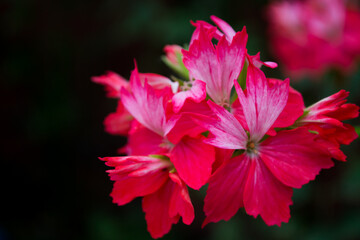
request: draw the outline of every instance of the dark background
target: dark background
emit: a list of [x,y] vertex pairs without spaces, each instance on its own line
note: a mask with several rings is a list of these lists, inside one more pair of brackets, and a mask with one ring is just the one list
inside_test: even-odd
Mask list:
[[[102,87],[91,82],[89,77],[102,74],[107,70],[112,70],[128,78],[136,58],[141,72],[153,72],[167,75],[171,74],[160,59],[164,44],[183,44],[189,42],[193,29],[188,20],[210,20],[209,16],[213,14],[226,20],[238,31],[246,24],[249,35],[248,49],[252,55],[261,50],[263,60],[274,60],[267,38],[267,22],[264,14],[265,0],[241,1],[222,0],[178,1],[148,1],[144,0],[120,1],[113,0],[97,1],[54,1],[36,0],[32,1],[1,1],[0,6],[0,72],[1,136],[0,147],[2,156],[0,178],[1,203],[0,208],[0,239],[149,239],[139,198],[122,208],[113,204],[109,196],[112,186],[105,171],[107,167],[96,157],[116,155],[116,149],[124,144],[125,138],[104,133],[102,122],[105,116],[116,109],[116,100],[106,98]],[[276,226],[268,227],[260,218],[255,219],[241,211],[229,221],[212,224],[201,230],[201,224],[204,218],[202,211],[204,189],[200,192],[190,191],[196,212],[196,219],[191,226],[180,224],[174,226],[165,239],[360,239],[360,162],[359,139],[350,145],[342,148],[348,157],[348,163],[337,162],[334,168],[322,171],[315,181],[294,192],[291,221],[280,228]],[[360,70],[345,78],[331,72],[316,82],[307,79],[293,86],[303,92],[307,105],[343,88],[351,91],[350,101],[360,104]],[[286,77],[279,69],[266,71],[268,76],[282,78]],[[358,119],[352,122],[359,125]]]

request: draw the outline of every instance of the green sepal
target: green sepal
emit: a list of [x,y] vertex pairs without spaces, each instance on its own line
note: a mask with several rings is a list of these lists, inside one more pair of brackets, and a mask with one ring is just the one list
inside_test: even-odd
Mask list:
[[180,53],[176,53],[176,57],[179,64],[174,64],[168,60],[166,56],[165,55],[161,57],[162,61],[173,71],[186,81],[189,80],[189,72],[188,70],[183,63],[182,58],[182,54]]
[[[237,80],[239,84],[243,91],[244,90],[246,89],[246,81],[248,65],[248,63],[245,59],[243,67]],[[236,100],[238,96],[236,91],[234,87],[231,92],[230,103],[231,104]]]
[[308,130],[308,132],[315,134],[317,134],[318,136],[319,132],[312,130]]
[[359,138],[360,134],[360,126],[355,126],[355,130]]
[[158,159],[170,161],[170,158],[166,156],[162,155],[152,154],[153,155],[149,155],[149,157],[156,158]]
[[200,134],[207,138],[209,134],[209,131],[207,131]]
[[246,151],[242,149],[237,149],[239,150],[235,150],[232,155],[232,158],[240,155],[244,153]]
[[249,65],[247,61],[244,61],[244,64],[242,69],[238,78],[238,82],[242,89],[243,90],[247,89],[246,88],[246,81],[247,73],[248,65]]

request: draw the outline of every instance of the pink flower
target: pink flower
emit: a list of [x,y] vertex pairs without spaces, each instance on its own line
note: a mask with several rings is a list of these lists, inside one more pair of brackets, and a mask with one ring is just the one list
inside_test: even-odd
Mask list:
[[[220,34],[216,28],[205,22],[199,21],[194,25],[198,26],[194,32],[190,46],[188,51],[182,50],[184,64],[190,73],[190,77],[202,81],[206,83],[206,91],[211,99],[216,103],[225,106],[229,106],[231,89],[233,86],[233,80],[237,79],[243,66],[246,50],[247,34],[245,28],[241,31],[228,38],[224,34],[220,39],[217,45],[214,45],[211,41],[215,34],[220,35]],[[230,29],[225,27],[225,30],[230,31]]]
[[[121,89],[124,88],[130,91],[130,83],[126,79],[114,72],[109,71],[105,74],[100,76],[96,76],[92,77],[92,81],[100,84],[104,85],[107,92],[108,97],[121,98]],[[160,90],[167,87],[171,87],[171,89],[174,93],[178,91],[178,83],[172,81],[168,78],[158,74],[150,73],[139,73],[139,78],[143,84],[146,78],[149,85],[153,86],[156,89]]]
[[260,70],[250,63],[248,70],[247,87],[245,93],[235,81],[236,90],[243,110],[249,133],[247,134],[241,124],[234,115],[223,108],[209,101],[208,103],[218,118],[217,120],[205,118],[198,123],[210,130],[211,134],[206,142],[219,148],[238,150],[241,154],[231,158],[227,158],[210,179],[204,206],[206,217],[204,224],[221,220],[228,220],[237,212],[240,207],[244,207],[246,212],[255,217],[260,215],[267,225],[278,225],[289,220],[290,216],[289,204],[291,206],[292,188],[298,188],[314,179],[321,169],[333,166],[330,156],[315,140],[316,136],[304,128],[280,131],[274,136],[270,136],[264,140],[265,135],[273,125],[283,111],[288,101],[289,89],[289,80],[272,85]]
[[[127,136],[129,130],[133,119],[132,115],[125,109],[121,100],[121,89],[123,88],[130,91],[130,83],[124,78],[114,72],[108,71],[105,75],[92,77],[92,81],[100,84],[104,85],[107,92],[107,96],[120,99],[118,102],[118,106],[116,112],[110,114],[106,117],[104,121],[105,129],[110,134]],[[174,93],[178,91],[178,82],[173,82],[169,79],[163,76],[157,74],[151,73],[139,73],[139,79],[143,84],[146,78],[147,82],[156,89],[160,91],[165,88],[170,87]]]
[[[289,93],[286,105],[285,106],[281,113],[266,134],[271,135],[275,135],[276,133],[275,128],[284,128],[289,127],[295,123],[297,119],[303,115],[305,106],[303,100],[302,95],[297,91],[291,87],[289,87]],[[241,123],[245,130],[249,130],[243,111],[242,106],[238,98],[232,105],[232,112],[237,119]],[[284,81],[277,79],[273,79],[269,78],[268,80],[269,88],[280,84]],[[248,92],[245,88],[244,93]]]
[[[263,65],[273,68],[277,67],[277,64],[273,62],[261,62],[259,53],[254,56],[248,55],[246,49],[247,35],[245,27],[241,32],[236,33],[230,25],[221,19],[215,16],[211,16],[212,20],[220,29],[204,21],[197,21],[193,24],[196,28],[192,36],[190,44],[189,51],[182,50],[184,64],[190,72],[190,78],[200,80],[206,83],[206,92],[213,101],[221,106],[230,107],[230,97],[233,86],[233,80],[238,79],[240,73],[243,67],[245,60],[252,63],[259,68]],[[211,38],[218,40],[218,44],[214,45]]]
[[324,147],[331,153],[333,158],[343,161],[345,161],[346,157],[339,148],[341,144],[349,144],[358,137],[353,127],[349,124],[344,124],[342,121],[355,118],[359,116],[359,107],[354,104],[346,103],[349,92],[342,90],[326,98],[325,98],[309,107],[305,110],[307,113],[305,117],[300,120],[299,124],[304,125],[311,130],[317,132],[318,136],[318,141],[324,144]]
[[158,238],[169,232],[172,224],[176,224],[179,220],[181,216],[184,223],[190,225],[194,218],[194,210],[185,183],[179,177],[177,173],[172,172],[173,166],[166,156],[133,156],[129,157],[107,157],[102,159],[110,166],[115,168],[107,171],[112,181],[115,181],[111,195],[113,202],[119,205],[123,205],[128,203],[137,197],[143,197],[142,205],[149,232],[153,238]]
[[205,129],[200,128],[187,117],[180,114],[174,114],[172,111],[173,108],[170,101],[173,95],[169,88],[165,88],[161,91],[157,91],[147,83],[146,78],[143,86],[136,68],[131,75],[130,81],[131,85],[131,92],[123,89],[121,93],[124,106],[138,122],[130,132],[129,137],[128,154],[137,155],[160,154],[166,153],[169,157],[179,175],[187,185],[197,190],[206,183],[211,174],[211,168],[215,155],[213,147],[204,143],[204,138],[201,134]]
[[[357,136],[353,127],[342,121],[358,117],[360,107],[345,102],[349,93],[343,90],[306,108],[300,93],[289,86],[289,79],[282,80],[267,78],[260,69],[263,65],[273,68],[278,66],[273,62],[262,62],[259,53],[251,57],[246,50],[247,34],[245,28],[240,32],[235,32],[229,24],[212,15],[215,26],[203,21],[192,22],[196,28],[192,36],[188,52],[177,45],[167,45],[165,63],[177,73],[179,78],[174,82],[163,76],[151,73],[139,73],[136,64],[128,82],[117,74],[110,72],[103,76],[93,77],[93,81],[105,85],[108,96],[118,98],[118,109],[104,120],[105,128],[111,134],[128,135],[128,143],[118,151],[130,155],[126,157],[108,157],[101,159],[115,169],[107,170],[114,185],[111,195],[115,204],[125,205],[137,197],[143,197],[142,205],[149,232],[153,238],[163,237],[181,217],[186,225],[194,220],[194,209],[190,199],[187,186],[197,190],[209,182],[204,208],[206,218],[203,224],[230,219],[242,206],[249,215],[256,217],[260,215],[267,225],[279,225],[283,222],[289,222],[293,188],[299,188],[315,178],[320,171],[333,166],[332,157],[344,161],[346,157],[340,149],[340,145],[352,142]],[[318,4],[329,0],[313,0],[316,4],[308,0],[305,8],[303,3],[289,4],[285,7],[294,10],[294,16],[281,8],[276,9],[286,15],[273,17],[279,21],[284,17],[290,20],[280,27],[285,31],[290,26],[300,27],[289,31],[290,36],[296,36],[295,45],[307,42],[308,31],[312,32],[311,38],[319,41],[313,45],[329,52],[309,61],[320,62],[327,58],[342,61],[339,51],[325,42],[329,32],[342,30],[342,22],[337,21],[342,15],[342,1],[333,1],[329,11],[319,12]],[[358,44],[349,37],[347,41],[349,50]],[[348,27],[349,36],[358,30]],[[285,47],[295,43],[287,41]],[[306,15],[302,12],[306,7]],[[351,16],[356,20],[356,14]],[[305,49],[299,48],[299,53]]]
[[360,54],[360,28],[358,27],[360,23],[360,11],[358,10],[347,8],[344,0],[307,0],[303,1],[292,1],[274,2],[269,8],[269,19],[271,22],[269,30],[274,55],[276,55],[289,73],[296,77],[298,77],[304,74],[319,75],[325,70],[331,67],[336,67],[347,73],[352,67],[356,59]]

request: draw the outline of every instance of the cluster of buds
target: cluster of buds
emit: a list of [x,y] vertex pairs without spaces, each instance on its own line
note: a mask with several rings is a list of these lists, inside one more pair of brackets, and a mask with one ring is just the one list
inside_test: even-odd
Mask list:
[[340,144],[348,144],[358,137],[354,127],[341,121],[358,117],[360,107],[345,102],[349,93],[343,90],[306,108],[301,94],[289,86],[289,79],[283,80],[267,78],[260,68],[264,66],[273,68],[278,65],[273,62],[261,62],[259,54],[252,56],[247,53],[246,47],[248,36],[245,28],[238,32],[221,19],[211,16],[216,26],[204,21],[191,22],[195,27],[188,50],[174,45],[165,46],[165,62],[179,75],[171,79],[154,73],[139,73],[136,62],[129,81],[112,72],[92,79],[96,83],[105,85],[109,97],[118,98],[118,108],[105,119],[105,127],[109,133],[127,136],[128,142],[120,151],[124,156],[100,158],[113,169],[107,171],[114,184],[111,196],[115,204],[125,205],[137,197],[143,197],[142,205],[149,232],[153,238],[158,238],[169,232],[172,225],[181,219],[186,224],[191,224],[194,218],[194,210],[187,187],[197,190],[208,183],[204,206],[205,218],[203,225],[229,219],[241,208],[254,217],[260,216],[267,225],[278,225],[289,220],[292,201],[293,188],[299,188],[315,178],[321,170],[334,166],[333,158],[344,162],[346,157],[340,149]]

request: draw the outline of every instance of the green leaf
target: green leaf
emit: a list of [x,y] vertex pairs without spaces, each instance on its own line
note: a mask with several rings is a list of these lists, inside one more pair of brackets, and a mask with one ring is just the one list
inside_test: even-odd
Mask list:
[[155,155],[149,155],[149,157],[155,158],[159,159],[166,160],[170,161],[169,157],[163,155],[159,155],[153,154]]
[[246,81],[247,73],[248,65],[247,61],[244,61],[244,64],[241,72],[240,73],[239,77],[238,78],[238,82],[242,89],[245,90],[246,88]]
[[[245,59],[243,67],[237,80],[239,84],[243,90],[246,88],[246,82],[247,72],[248,64],[246,60]],[[233,87],[230,100],[230,104],[232,104],[237,98],[238,97],[236,92],[234,88]]]
[[360,135],[360,126],[355,126],[355,130],[358,135],[359,137]]

